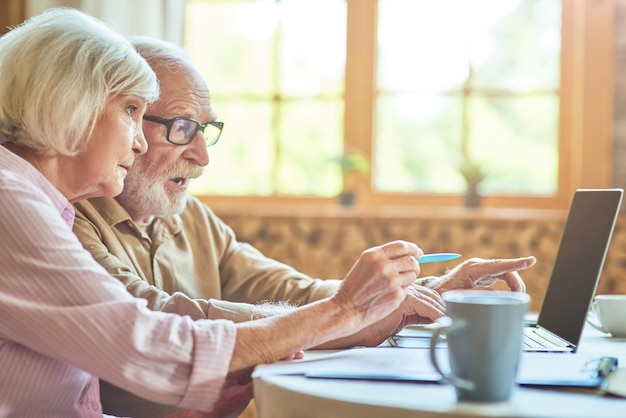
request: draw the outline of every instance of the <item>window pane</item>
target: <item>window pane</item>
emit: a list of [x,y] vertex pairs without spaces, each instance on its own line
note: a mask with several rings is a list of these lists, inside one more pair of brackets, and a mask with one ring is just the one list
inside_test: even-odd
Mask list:
[[377,115],[377,140],[375,144],[376,167],[385,167],[375,171],[374,182],[377,189],[389,192],[461,192],[465,186],[457,171],[454,163],[456,156],[450,154],[450,150],[460,150],[462,104],[459,98],[437,95],[407,93],[379,97]]
[[208,0],[188,0],[186,8],[185,29],[185,46],[212,90],[217,94],[271,95],[273,90],[274,58],[274,38],[278,24],[278,11],[274,1],[230,1]]
[[475,87],[480,88],[492,88],[509,89],[517,92],[541,90],[555,91],[559,85],[560,70],[561,16],[560,0],[517,0],[513,6],[491,23],[487,22],[475,21],[470,29],[472,40],[470,47],[472,65],[475,70]]
[[345,0],[279,0],[282,6],[282,29],[278,35],[280,39],[279,63],[280,67],[280,88],[283,95],[298,97],[307,96],[312,97],[320,95],[337,95],[343,93],[345,59],[346,29],[346,15]]
[[337,164],[332,161],[342,152],[342,136],[343,102],[339,100],[331,102],[325,102],[302,101],[286,104],[281,111],[280,159],[277,190],[282,194],[298,194],[328,196],[335,195],[340,191],[341,181],[341,173]]
[[224,129],[219,141],[216,145],[208,148],[210,161],[202,176],[191,183],[191,192],[204,194],[209,191],[216,194],[233,195],[266,195],[272,192],[272,183],[271,168],[275,161],[274,151],[275,147],[272,122],[274,118],[274,110],[272,105],[268,103],[258,103],[242,101],[214,101],[214,106],[218,111],[219,119],[225,121]]
[[456,1],[451,4],[449,0],[379,0],[378,41],[378,89],[385,91],[409,91],[418,90],[437,91],[460,88],[467,76],[467,49],[464,32],[459,30],[467,18],[460,11],[451,13],[452,7],[467,1]]
[[342,150],[344,80],[346,31],[346,0],[187,0],[185,46],[209,85],[215,111],[226,124],[222,138],[216,147],[210,149],[211,161],[204,176],[192,187],[195,193],[272,195],[281,194],[312,194],[326,196],[336,194],[341,182],[340,170],[329,169],[330,159]]
[[505,193],[549,194],[556,192],[558,177],[558,143],[561,5],[559,0],[442,0],[435,2],[427,0],[379,0],[377,129],[375,141],[374,182],[376,189],[383,192],[460,193],[466,188],[461,169],[468,161],[483,168],[487,177],[479,186],[483,193]]
[[470,151],[485,167],[487,174],[483,187],[488,192],[502,194],[550,194],[556,192],[556,179],[558,172],[558,149],[555,139],[558,134],[558,99],[541,97],[498,98],[488,99],[479,97],[471,101],[471,118],[474,128],[469,140],[471,147]]

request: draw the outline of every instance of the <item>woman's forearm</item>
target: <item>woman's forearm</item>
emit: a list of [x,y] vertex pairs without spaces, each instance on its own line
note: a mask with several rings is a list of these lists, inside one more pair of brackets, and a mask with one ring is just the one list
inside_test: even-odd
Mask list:
[[258,364],[268,364],[290,356],[296,352],[318,346],[328,341],[351,334],[361,328],[357,312],[348,312],[332,297],[300,307],[285,314],[277,315],[243,323],[237,324],[237,339],[232,358],[229,372],[236,373],[249,369]]

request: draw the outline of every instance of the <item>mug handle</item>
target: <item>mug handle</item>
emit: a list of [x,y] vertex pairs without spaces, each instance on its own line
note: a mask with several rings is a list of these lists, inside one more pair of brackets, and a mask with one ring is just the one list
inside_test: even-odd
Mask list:
[[437,359],[436,348],[438,342],[441,334],[445,331],[448,333],[453,333],[454,331],[465,327],[465,322],[461,320],[457,320],[453,325],[451,318],[445,316],[440,318],[436,321],[439,325],[434,331],[431,337],[430,344],[430,359],[432,364],[435,369],[441,376],[443,381],[452,385],[458,388],[470,391],[475,388],[474,382],[460,378],[451,373],[445,373],[442,371]]
[[589,313],[596,313],[596,302],[594,301],[591,305],[590,309],[587,316],[586,317],[586,322],[593,326],[595,328],[602,332],[607,333],[611,332],[608,330],[600,324],[594,321],[589,317]]

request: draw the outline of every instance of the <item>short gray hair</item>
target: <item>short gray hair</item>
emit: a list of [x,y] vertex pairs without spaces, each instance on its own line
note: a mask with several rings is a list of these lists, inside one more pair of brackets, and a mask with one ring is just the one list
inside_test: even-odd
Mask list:
[[141,97],[149,104],[158,98],[159,90],[156,74],[135,50],[128,40],[100,21],[80,11],[69,8],[54,8],[29,19],[0,38],[0,143],[18,143],[40,152],[55,151],[63,155],[74,155],[85,146],[93,131],[95,125],[109,99],[119,95],[133,95]]
[[154,70],[158,67],[165,67],[167,68],[178,67],[182,64],[193,67],[191,60],[185,50],[173,43],[147,36],[133,36],[128,38],[138,52],[151,66]]

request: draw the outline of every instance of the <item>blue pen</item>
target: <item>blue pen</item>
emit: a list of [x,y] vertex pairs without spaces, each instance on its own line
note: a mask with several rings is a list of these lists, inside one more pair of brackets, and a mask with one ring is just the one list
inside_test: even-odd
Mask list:
[[421,257],[417,259],[420,264],[434,262],[449,261],[461,257],[461,255],[456,253],[435,253],[431,254],[425,254]]

